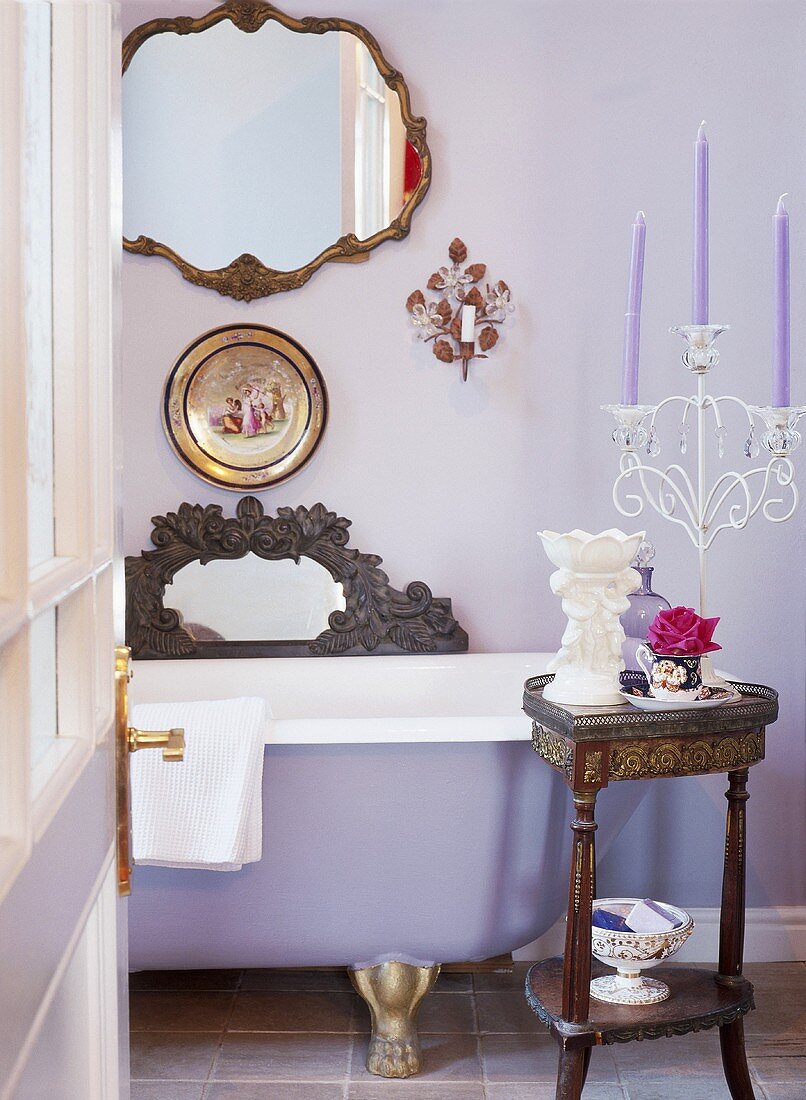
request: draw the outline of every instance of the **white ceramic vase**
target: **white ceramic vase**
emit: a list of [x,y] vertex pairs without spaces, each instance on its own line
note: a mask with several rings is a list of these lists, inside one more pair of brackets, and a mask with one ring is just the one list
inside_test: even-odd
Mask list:
[[540,533],[545,553],[558,570],[550,577],[551,590],[562,598],[562,608],[568,619],[560,650],[547,667],[556,677],[544,690],[546,700],[569,705],[600,706],[621,705],[624,701],[620,695],[619,673],[623,670],[622,647],[625,637],[619,618],[629,606],[627,595],[640,588],[640,574],[629,566],[646,532],[627,535],[616,528],[595,535],[578,529],[564,534],[548,531]]

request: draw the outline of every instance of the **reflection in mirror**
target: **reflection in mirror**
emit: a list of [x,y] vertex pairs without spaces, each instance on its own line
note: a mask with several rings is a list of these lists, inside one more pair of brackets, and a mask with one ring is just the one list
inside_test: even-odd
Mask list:
[[270,19],[256,33],[245,33],[226,19],[198,34],[155,33],[135,52],[124,79],[124,234],[131,240],[142,234],[165,244],[195,268],[220,269],[247,252],[272,268],[287,272],[305,265],[348,233],[364,241],[394,223],[421,180],[423,164],[404,127],[399,94],[387,85],[365,44],[350,32],[298,33]]
[[298,563],[288,559],[271,561],[250,553],[238,560],[213,560],[204,565],[195,560],[180,570],[166,590],[165,603],[182,613],[184,628],[197,640],[305,640],[315,638],[328,627],[328,617],[334,610],[345,610],[344,589],[321,564],[303,556]]

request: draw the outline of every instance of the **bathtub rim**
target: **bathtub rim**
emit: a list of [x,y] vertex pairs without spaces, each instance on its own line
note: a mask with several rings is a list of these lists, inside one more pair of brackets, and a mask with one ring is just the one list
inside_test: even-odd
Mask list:
[[[542,651],[459,654],[434,654],[308,658],[245,658],[227,661],[209,660],[188,662],[158,661],[136,662],[132,693],[133,714],[140,702],[260,695],[267,700],[269,715],[264,742],[269,746],[332,745],[490,743],[530,741],[533,726],[521,709],[522,685],[529,677],[542,673],[553,654]],[[285,708],[280,697],[291,691],[302,697],[305,680],[313,674],[317,680],[319,701],[311,704],[312,713],[304,714],[304,707]],[[375,695],[385,689],[385,680],[390,686],[389,712],[361,714],[361,684]],[[408,682],[413,686],[423,673],[428,687],[415,706],[399,706]],[[489,691],[478,689],[486,674],[490,679]],[[332,705],[332,713],[323,713],[322,698]],[[435,676],[444,687],[434,691]]]

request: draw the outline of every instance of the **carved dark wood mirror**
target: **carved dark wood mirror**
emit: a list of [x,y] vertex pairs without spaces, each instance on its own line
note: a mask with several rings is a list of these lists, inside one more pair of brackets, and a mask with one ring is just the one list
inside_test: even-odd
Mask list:
[[430,185],[431,159],[426,140],[426,121],[412,113],[406,81],[386,60],[375,38],[359,24],[337,18],[292,18],[262,0],[228,0],[202,17],[156,18],[132,30],[123,45],[124,245],[127,251],[170,259],[188,281],[245,301],[302,286],[327,260],[363,260],[383,241],[407,236],[413,213]]
[[246,496],[239,501],[234,519],[224,517],[220,505],[181,504],[176,513],[154,517],[151,539],[156,549],[126,558],[126,640],[136,659],[209,658],[462,652],[468,649],[468,636],[452,616],[450,600],[433,597],[427,584],[415,580],[403,592],[391,587],[380,558],[348,547],[350,521],[316,503],[313,508],[278,508],[276,516],[266,515],[258,499]]

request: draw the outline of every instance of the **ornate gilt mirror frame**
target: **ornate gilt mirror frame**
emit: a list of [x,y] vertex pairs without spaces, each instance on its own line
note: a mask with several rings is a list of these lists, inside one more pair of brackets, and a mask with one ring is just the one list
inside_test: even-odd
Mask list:
[[[153,517],[152,542],[156,548],[126,558],[126,641],[135,659],[330,656],[343,655],[466,652],[469,637],[452,615],[450,599],[435,598],[426,583],[413,581],[402,592],[391,587],[378,555],[364,554],[348,546],[350,521],[316,503],[312,508],[278,508],[276,516],[266,515],[258,498],[247,496],[238,501],[235,518],[224,518],[221,506],[181,503],[176,513]],[[194,638],[183,626],[181,613],[164,605],[165,591],[179,570],[192,563],[241,559],[250,553],[269,561],[307,557],[324,567],[343,588],[346,608],[330,613],[327,629],[311,640],[211,640]]]
[[387,86],[399,96],[402,120],[409,140],[421,160],[421,178],[397,217],[386,227],[364,240],[351,233],[345,234],[308,263],[294,270],[285,271],[269,268],[257,257],[249,253],[242,254],[224,268],[205,270],[192,265],[166,244],[143,235],[133,240],[123,238],[124,249],[129,252],[149,256],[161,256],[172,262],[186,279],[196,285],[211,288],[226,296],[247,301],[303,286],[319,268],[329,261],[356,262],[369,258],[369,253],[386,240],[399,240],[408,235],[414,210],[422,201],[431,183],[431,155],[426,140],[426,119],[412,114],[408,88],[402,74],[388,63],[373,35],[360,24],[340,18],[291,17],[264,0],[227,0],[222,4],[201,17],[156,18],[139,25],[125,37],[122,53],[122,70],[125,74],[137,50],[152,36],[163,33],[188,34],[202,32],[228,19],[244,33],[255,33],[270,19],[293,31],[320,35],[330,31],[342,31],[353,34],[365,45]]

